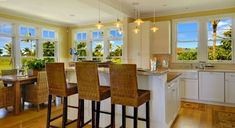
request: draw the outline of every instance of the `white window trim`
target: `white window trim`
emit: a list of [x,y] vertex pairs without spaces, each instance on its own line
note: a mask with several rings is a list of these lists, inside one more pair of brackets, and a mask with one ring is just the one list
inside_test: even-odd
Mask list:
[[[186,18],[180,19],[176,19],[172,21],[172,60],[173,63],[197,63],[200,61],[205,61],[208,63],[220,63],[224,64],[229,63],[235,63],[235,14],[225,14],[221,15],[205,16],[198,17]],[[212,19],[217,19],[220,18],[232,18],[232,53],[233,51],[232,60],[230,61],[222,60],[218,60],[212,61],[214,60],[208,60],[207,52],[208,38],[207,22],[211,20]],[[176,50],[177,46],[177,31],[176,26],[177,28],[177,23],[182,22],[186,22],[188,21],[195,21],[199,22],[199,34],[198,55],[197,60],[190,60],[192,61],[184,60],[177,60]]]
[[[108,60],[106,58],[109,54],[109,44],[110,42],[108,41],[115,39],[120,40],[120,38],[109,38],[109,31],[112,29],[116,29],[116,28],[112,26],[109,26],[104,28],[99,30],[100,29],[94,28],[78,29],[76,29],[72,30],[72,35],[73,43],[72,45],[74,49],[76,47],[74,42],[76,41],[76,34],[82,32],[80,33],[85,32],[87,33],[87,57],[85,57],[86,59],[91,60],[94,58],[102,58],[103,62],[104,61]],[[92,41],[104,41],[104,53],[103,57],[93,57],[92,54]],[[92,32],[94,31],[103,31],[104,33],[104,39],[102,40],[96,40],[98,39],[93,40],[92,37]],[[124,56],[124,52],[122,52],[122,56],[112,57],[115,58],[119,58],[123,61]],[[124,47],[127,45],[125,45],[124,36],[125,36],[124,34],[122,39],[123,41],[123,48],[122,46],[123,50],[121,51],[124,51]],[[80,57],[78,58],[82,58],[84,57]]]

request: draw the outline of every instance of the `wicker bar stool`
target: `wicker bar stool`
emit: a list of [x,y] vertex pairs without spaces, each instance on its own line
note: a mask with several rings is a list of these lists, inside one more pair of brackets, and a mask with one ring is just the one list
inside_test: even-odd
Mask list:
[[[79,106],[81,106],[83,106],[84,100],[91,100],[92,102],[92,128],[97,128],[99,127],[100,109],[100,102],[110,97],[110,87],[106,86],[100,86],[98,72],[98,67],[96,63],[90,62],[79,62],[75,64],[76,69],[77,81],[78,85],[79,95]],[[80,119],[83,118],[82,112],[84,112],[84,108],[80,107],[79,107],[78,116],[78,123],[77,127],[80,128],[81,124],[80,126]],[[95,107],[96,105],[96,109],[95,111]],[[96,116],[95,114],[96,111]]]
[[[76,94],[78,93],[77,86],[76,84],[72,84],[66,83],[65,71],[64,67],[64,63],[47,63],[46,66],[47,77],[49,90],[48,103],[47,123],[47,128],[53,127],[55,126],[51,126],[50,123],[51,122],[61,117],[63,117],[62,122],[62,128],[64,128],[68,125],[76,121],[77,120],[72,120],[74,121],[67,122],[67,109],[68,105],[67,103],[68,99],[67,97],[71,95]],[[64,98],[63,107],[63,114],[53,118],[52,120],[51,117],[51,109],[52,95],[59,96]],[[79,108],[71,106],[71,108]]]
[[111,96],[111,101],[112,105],[111,110],[111,127],[114,128],[115,126],[115,104],[123,105],[122,106],[122,128],[126,128],[126,106],[130,106],[134,107],[134,119],[133,123],[134,128],[137,128],[138,120],[138,107],[143,104],[146,103],[146,119],[144,119],[146,122],[146,128],[149,128],[150,126],[149,104],[150,98],[150,91],[146,90],[142,90],[138,89],[137,77],[136,70],[136,65],[134,64],[111,64],[110,67],[110,76]]

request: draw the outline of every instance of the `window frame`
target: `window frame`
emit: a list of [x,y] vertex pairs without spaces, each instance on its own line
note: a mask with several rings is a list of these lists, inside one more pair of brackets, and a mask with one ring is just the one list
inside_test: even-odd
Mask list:
[[[212,63],[227,64],[235,63],[235,41],[235,14],[224,14],[222,15],[217,15],[203,16],[188,18],[176,19],[172,20],[172,57],[173,55],[172,62],[175,63],[197,63],[200,61],[204,61],[208,63]],[[231,18],[232,20],[232,59],[231,61],[223,60],[209,60],[208,57],[208,28],[207,23],[212,20],[215,19],[225,19],[227,18]],[[176,29],[178,21],[179,22],[184,22],[187,21],[198,21],[199,25],[199,35],[198,57],[196,61],[191,61],[181,60],[183,61],[177,60],[177,55],[176,51],[177,45],[177,29]]]

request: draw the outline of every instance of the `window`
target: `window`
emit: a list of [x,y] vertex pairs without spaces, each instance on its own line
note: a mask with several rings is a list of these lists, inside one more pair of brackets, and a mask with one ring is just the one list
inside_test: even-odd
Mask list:
[[123,34],[121,33],[116,29],[111,29],[109,33],[110,42],[109,43],[110,47],[109,48],[109,55],[111,59],[111,61],[115,62],[116,63],[121,63],[122,52],[123,42]]
[[43,30],[42,33],[42,38],[43,40],[42,45],[43,53],[43,57],[46,61],[47,62],[54,62],[56,58],[56,38],[55,34],[56,35],[55,31],[49,30]]
[[75,43],[77,51],[78,56],[78,60],[82,60],[86,59],[87,55],[87,38],[88,40],[87,35],[87,33],[85,32],[78,32],[76,35],[76,39]]
[[177,60],[197,60],[198,51],[199,37],[199,24],[197,22],[191,21],[192,22],[188,21],[190,22],[181,22],[177,23],[177,37],[176,35],[177,41],[177,46],[176,51],[177,57],[176,55]]
[[104,39],[103,41],[104,37],[104,32],[102,31],[96,31],[92,32],[92,59],[94,60],[101,61],[103,60],[104,50]]
[[22,64],[23,64],[27,61],[35,58],[36,56],[36,44],[37,40],[29,39],[20,39],[20,51],[22,60]]
[[211,20],[207,22],[208,38],[208,60],[214,60],[212,61],[221,60],[231,61],[232,59],[232,19],[230,18],[226,18],[222,19],[217,19]]
[[12,25],[7,23],[1,23],[0,21],[0,70],[7,69],[11,69],[12,67],[12,43],[13,39],[12,34]]
[[29,37],[36,37],[36,29],[33,27],[20,26],[20,36]]

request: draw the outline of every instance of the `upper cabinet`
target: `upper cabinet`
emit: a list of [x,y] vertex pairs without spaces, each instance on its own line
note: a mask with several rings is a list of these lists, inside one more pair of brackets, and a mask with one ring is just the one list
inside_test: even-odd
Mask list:
[[170,54],[171,52],[171,22],[169,21],[163,21],[159,22],[156,22],[156,26],[160,29],[157,32],[153,33],[153,38],[151,44],[151,53],[154,54]]
[[148,21],[146,21],[139,27],[140,31],[137,33],[134,32],[136,25],[135,23],[129,23],[128,30],[128,43],[127,47],[128,51],[128,63],[138,64],[137,65],[138,68],[149,69],[150,67],[150,59],[151,55],[150,50],[150,44],[152,40],[152,37],[150,29],[152,23]]

